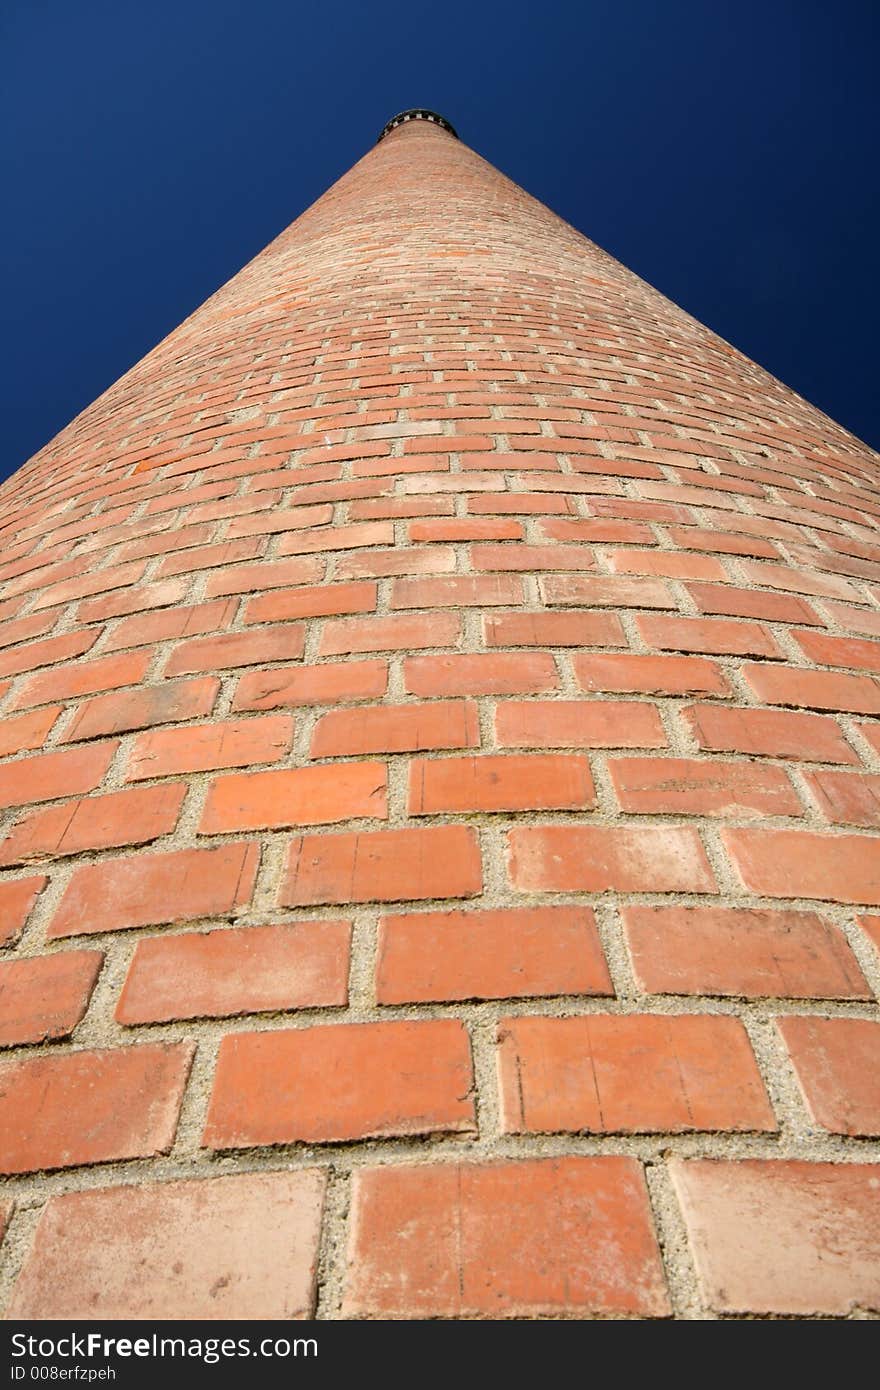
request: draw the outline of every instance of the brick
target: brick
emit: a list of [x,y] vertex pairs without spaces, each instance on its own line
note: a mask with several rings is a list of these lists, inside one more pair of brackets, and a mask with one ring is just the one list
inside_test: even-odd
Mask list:
[[0,621],[0,648],[7,648],[32,638],[39,637],[50,631],[55,625],[58,619],[57,611],[38,613],[11,621]]
[[0,1046],[42,1043],[68,1037],[84,1015],[104,958],[102,952],[82,950],[37,957],[14,959],[0,964]]
[[[532,471],[559,470],[560,466],[558,459],[554,454],[536,452],[524,457],[521,453],[490,452],[462,455],[460,460],[462,469],[466,471],[474,471],[495,470],[508,473],[519,473]],[[520,419],[516,424],[509,419],[506,423],[508,432],[512,433],[527,424],[528,428],[533,428],[534,422],[524,422]]]
[[445,826],[433,828],[302,836],[292,841],[279,901],[288,906],[469,897],[482,892],[481,858],[476,833],[470,826]]
[[408,693],[423,697],[438,696],[539,693],[557,688],[556,665],[548,652],[518,654],[484,653],[409,658],[404,661],[404,682]]
[[79,706],[64,736],[64,742],[73,742],[204,717],[211,714],[220,690],[218,678],[206,677],[159,684],[121,693],[95,697]]
[[405,495],[418,495],[457,492],[461,493],[500,492],[504,490],[504,479],[495,474],[471,472],[452,474],[438,472],[403,476],[400,485],[400,492]]
[[354,552],[338,558],[335,563],[335,575],[340,579],[378,578],[404,575],[445,574],[455,569],[455,552],[450,548],[431,546],[423,549],[402,547],[388,550]]
[[203,1143],[216,1150],[284,1143],[325,1143],[377,1137],[474,1131],[475,1123],[472,1070],[468,1034],[460,1020],[431,1020],[316,1026],[289,1030],[230,1035],[222,1039]]
[[391,590],[390,605],[392,609],[408,609],[504,606],[510,604],[522,604],[524,600],[521,580],[511,575],[467,575],[432,579],[403,579],[394,581]]
[[765,588],[788,590],[801,594],[858,602],[862,601],[858,590],[850,583],[835,575],[822,575],[783,565],[767,564],[744,559],[739,566],[747,581]]
[[666,737],[656,708],[646,703],[631,701],[510,701],[501,702],[496,708],[495,735],[499,747],[665,747]]
[[248,624],[359,613],[375,612],[377,604],[377,585],[373,583],[349,583],[300,588],[278,589],[258,596],[249,601],[244,612],[244,621]]
[[858,762],[857,756],[846,742],[837,723],[825,716],[789,711],[702,705],[696,705],[682,711],[685,722],[700,748],[712,752],[738,752],[752,756],[848,763]]
[[721,834],[728,853],[743,883],[749,891],[770,897],[805,898],[844,903],[880,905],[880,842],[869,836],[814,833],[796,830],[725,829]]
[[210,786],[199,826],[201,834],[222,834],[248,829],[270,829],[302,825],[328,824],[355,818],[387,819],[386,769],[384,764],[363,762],[343,765],[286,769],[234,774],[216,779]]
[[568,613],[540,612],[534,613],[517,612],[487,615],[484,620],[485,643],[490,647],[547,647],[624,646],[628,643],[617,615],[603,612]]
[[146,843],[172,831],[177,823],[187,789],[179,784],[153,788],[139,788],[79,799],[32,813],[17,821],[0,842],[0,866],[13,865],[62,857],[83,852]]
[[343,921],[322,921],[180,934],[139,940],[116,1010],[116,1020],[123,1024],[153,1023],[203,1017],[227,1017],[240,1014],[346,1005],[351,924]]
[[326,526],[314,532],[308,530],[292,532],[281,537],[277,546],[277,554],[281,556],[340,551],[382,545],[394,544],[394,530],[392,521],[377,521],[341,527]]
[[197,546],[165,557],[159,564],[158,575],[161,579],[218,567],[226,567],[255,559],[262,555],[266,541],[260,537],[249,537],[233,541],[223,541],[213,545]]
[[688,593],[701,612],[770,622],[791,623],[821,623],[818,614],[803,600],[791,595],[708,584],[691,583],[686,586]]
[[558,514],[572,515],[574,508],[569,498],[549,494],[517,492],[491,496],[472,496],[467,498],[467,511],[471,516],[538,515]]
[[138,614],[125,619],[116,626],[105,641],[105,650],[117,650],[218,631],[231,625],[236,611],[236,601],[218,601],[166,609],[153,612]]
[[412,521],[408,529],[410,541],[414,543],[434,542],[445,543],[515,540],[523,540],[522,524],[515,521],[469,518],[451,518],[445,519]]
[[857,924],[862,928],[880,955],[880,917],[871,916],[864,914],[855,918]]
[[671,650],[716,655],[744,655],[782,658],[783,654],[771,634],[758,624],[731,620],[701,619],[653,615],[637,616],[636,623],[644,644],[659,650]]
[[739,1020],[720,1016],[594,1015],[568,1018],[511,1018],[500,1021],[498,1033],[502,1125],[505,1133],[628,1133],[716,1131],[775,1131],[777,1127],[745,1029]]
[[769,1160],[724,1161],[675,1159],[671,1165],[673,1180],[681,1203],[703,1293],[711,1308],[720,1313],[815,1315],[845,1315],[855,1308],[880,1309],[880,1210],[876,1197],[880,1165]]
[[259,853],[255,844],[228,844],[215,848],[178,850],[161,853],[128,856],[76,867],[48,930],[50,938],[174,923],[233,913],[249,902],[256,874]]
[[22,752],[41,748],[61,713],[62,706],[46,706],[29,712],[0,721],[0,757],[4,758]]
[[803,772],[804,779],[819,810],[825,818],[835,824],[880,827],[880,775],[847,773],[835,771],[820,770],[813,772]]
[[0,807],[5,808],[32,804],[80,794],[93,790],[101,782],[111,763],[118,744],[114,742],[81,749],[65,749],[26,757],[0,767]]
[[584,546],[557,544],[538,546],[520,542],[514,545],[506,544],[486,544],[474,545],[471,550],[471,564],[475,571],[522,571],[528,573],[547,571],[578,571],[596,569],[596,560],[590,549]]
[[853,638],[836,637],[823,632],[792,632],[793,637],[808,659],[817,664],[848,668],[858,671],[880,672],[880,642]]
[[144,678],[152,657],[152,652],[135,652],[99,658],[88,662],[73,663],[42,672],[26,681],[17,691],[10,708],[18,709],[72,699],[99,692],[137,684]]
[[536,522],[538,534],[547,541],[578,542],[590,544],[637,544],[650,545],[655,544],[654,534],[649,528],[641,524],[625,521],[611,521],[591,519],[553,519]]
[[273,508],[268,515],[264,513],[234,518],[227,523],[226,536],[231,541],[242,538],[324,527],[331,521],[333,508],[329,503],[310,506],[303,506],[288,510]]
[[622,910],[622,918],[637,985],[648,993],[736,996],[751,998],[860,999],[870,998],[865,981],[843,933],[815,913],[791,910],[781,911],[672,906],[658,907],[627,905]]
[[425,516],[454,516],[455,503],[453,498],[439,497],[424,497],[416,498],[391,496],[376,500],[353,501],[348,508],[348,518],[354,522],[387,519],[406,519]]
[[319,719],[313,732],[310,751],[313,758],[352,756],[373,753],[393,753],[478,747],[480,740],[476,706],[466,701],[438,701],[425,704],[363,706],[356,709],[331,711]]
[[186,598],[187,583],[179,579],[172,579],[152,584],[141,585],[109,593],[94,599],[81,601],[77,606],[75,615],[78,623],[103,622],[110,619],[178,604]]
[[668,1314],[669,1303],[641,1165],[632,1157],[602,1156],[389,1166],[356,1170],[343,1316],[382,1318],[615,1316],[658,1317]]
[[680,580],[708,580],[725,581],[728,576],[722,565],[712,557],[658,550],[611,550],[605,556],[613,572],[621,574],[645,575]]
[[294,719],[285,715],[271,715],[261,718],[217,721],[194,727],[156,730],[139,735],[133,744],[125,779],[133,781],[236,767],[244,767],[279,761],[291,751],[294,729]]
[[142,561],[171,553],[176,554],[201,545],[211,540],[212,528],[208,525],[186,525],[180,524],[160,535],[147,535],[140,539],[122,546],[119,553],[120,558],[130,561],[138,560]]
[[777,1025],[787,1048],[809,1112],[815,1122],[831,1133],[864,1137],[880,1136],[880,1023],[874,1020],[854,1018],[824,1018],[811,1015],[777,1019]]
[[431,912],[386,916],[381,919],[376,980],[377,999],[380,1004],[414,1003],[566,995],[610,995],[613,989],[598,935],[594,915],[589,908],[550,908]]
[[857,723],[856,727],[861,735],[868,743],[874,752],[880,755],[880,724]]
[[771,667],[760,665],[745,665],[742,670],[743,675],[758,699],[770,704],[868,714],[880,714],[880,682],[868,676],[859,676],[792,667]]
[[226,669],[263,663],[299,660],[303,655],[305,643],[305,632],[302,627],[285,623],[246,632],[227,633],[218,637],[197,638],[177,645],[169,658],[163,673],[164,677]]
[[192,1043],[159,1044],[98,1051],[79,1051],[21,1058],[0,1063],[0,1173],[11,1175],[126,1159],[154,1157],[170,1150],[194,1050]]
[[825,600],[822,607],[834,624],[848,632],[876,637],[880,637],[880,612]]
[[458,617],[451,613],[439,613],[428,615],[397,616],[362,619],[343,619],[325,624],[318,654],[323,657],[332,655],[454,646],[459,639],[460,623]]
[[704,816],[801,816],[803,807],[785,771],[779,768],[755,766],[751,763],[677,758],[620,758],[608,761],[608,769],[617,799],[622,810],[639,814],[690,814]]
[[414,815],[479,812],[508,812],[534,810],[586,809],[595,805],[595,792],[587,758],[558,755],[514,755],[488,755],[460,758],[416,760],[410,764],[409,787],[409,814]]
[[517,828],[508,832],[511,882],[516,889],[529,892],[701,892],[717,892],[714,878],[697,832],[689,828],[661,826],[643,827],[620,826],[614,827],[561,825]]
[[50,1197],[14,1292],[11,1315],[25,1320],[232,1320],[304,1319],[313,1316],[324,1175],[315,1169],[290,1172],[251,1173],[82,1191]]
[[576,679],[583,690],[592,692],[637,693],[676,696],[710,695],[728,696],[731,692],[724,674],[716,664],[699,657],[677,657],[619,654],[586,654],[572,656],[572,665]]
[[383,660],[307,666],[294,670],[277,670],[248,672],[239,679],[233,701],[233,710],[265,710],[295,706],[307,706],[373,699],[383,696],[387,688],[388,674],[387,665]]
[[282,588],[297,585],[309,585],[321,579],[324,568],[323,561],[313,558],[295,558],[279,561],[257,561],[241,565],[229,565],[207,576],[205,583],[205,592],[208,598],[233,594],[247,594],[269,589]]
[[360,498],[387,497],[393,488],[393,479],[368,478],[360,480],[345,479],[332,481],[318,482],[298,486],[291,499],[292,506],[300,506],[306,503],[329,502],[352,502]]
[[143,577],[144,567],[142,563],[130,563],[89,573],[45,588],[37,596],[32,605],[33,610],[55,607],[85,597],[137,583]]
[[779,550],[768,541],[755,537],[732,534],[728,535],[714,530],[706,530],[693,527],[668,527],[668,535],[674,546],[684,549],[736,555],[764,557],[773,559],[778,558]]
[[0,883],[0,946],[4,946],[16,939],[23,929],[40,894],[49,881],[47,877],[39,875]]
[[595,607],[671,609],[679,605],[666,585],[655,579],[570,575],[540,577],[539,585],[544,602],[549,606],[571,605],[579,607]]

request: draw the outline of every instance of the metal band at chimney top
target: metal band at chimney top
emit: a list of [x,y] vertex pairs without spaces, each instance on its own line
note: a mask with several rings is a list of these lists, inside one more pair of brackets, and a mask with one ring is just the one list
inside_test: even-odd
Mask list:
[[385,124],[377,140],[377,144],[396,127],[414,120],[419,121],[425,121],[435,124],[455,138],[459,138],[456,130],[446,118],[431,110],[420,108],[412,108],[399,113]]

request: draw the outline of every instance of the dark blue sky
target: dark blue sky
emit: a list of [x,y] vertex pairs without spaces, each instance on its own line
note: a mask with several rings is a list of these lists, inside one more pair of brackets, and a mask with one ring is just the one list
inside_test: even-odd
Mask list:
[[27,458],[270,240],[364,152],[389,116],[410,105],[431,106],[449,117],[468,144],[679,303],[867,441],[879,446],[877,241],[878,7],[869,0],[449,0],[434,4],[360,0],[7,0],[0,14],[0,177],[8,202],[0,230],[8,356],[3,372],[1,477]]

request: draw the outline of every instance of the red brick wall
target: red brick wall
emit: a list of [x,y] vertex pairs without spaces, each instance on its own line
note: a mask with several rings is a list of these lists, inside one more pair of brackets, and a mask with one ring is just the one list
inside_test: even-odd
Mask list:
[[393,132],[284,234],[0,489],[0,937],[0,1169],[9,1176],[0,1288],[13,1316],[388,1316],[854,1314],[880,1308],[880,1027],[875,1000],[880,979],[880,497],[876,456],[439,130],[413,123]]

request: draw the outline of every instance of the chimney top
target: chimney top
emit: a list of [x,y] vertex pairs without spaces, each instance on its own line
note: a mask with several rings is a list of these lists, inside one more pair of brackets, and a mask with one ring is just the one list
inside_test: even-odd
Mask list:
[[411,108],[399,113],[386,123],[378,137],[377,144],[395,128],[411,121],[426,121],[437,125],[455,138],[458,138],[457,132],[448,120],[436,112],[422,108]]

